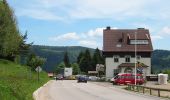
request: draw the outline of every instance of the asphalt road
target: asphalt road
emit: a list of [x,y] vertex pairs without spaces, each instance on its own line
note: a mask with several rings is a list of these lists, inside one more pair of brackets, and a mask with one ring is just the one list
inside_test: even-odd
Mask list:
[[160,98],[147,96],[140,94],[133,93],[128,91],[113,87],[108,87],[100,85],[95,84],[91,82],[85,83],[77,83],[77,81],[69,80],[65,80],[61,81],[52,81],[46,86],[42,88],[38,96],[39,96],[39,100],[160,100]]

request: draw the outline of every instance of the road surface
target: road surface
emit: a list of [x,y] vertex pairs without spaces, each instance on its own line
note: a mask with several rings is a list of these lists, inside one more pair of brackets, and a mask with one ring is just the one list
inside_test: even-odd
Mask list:
[[62,80],[56,81],[52,80],[47,86],[43,87],[39,93],[38,94],[38,100],[161,100],[160,98],[147,96],[146,95],[138,94],[126,91],[126,90],[121,89],[113,87],[107,87],[100,85],[94,84],[93,82],[83,83],[77,83],[77,81],[73,80]]

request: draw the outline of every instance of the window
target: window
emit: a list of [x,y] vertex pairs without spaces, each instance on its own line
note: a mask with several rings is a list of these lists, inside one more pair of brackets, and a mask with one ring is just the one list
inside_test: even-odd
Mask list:
[[130,62],[130,56],[125,56],[125,62]]
[[149,44],[148,40],[130,40],[130,44]]
[[141,56],[139,55],[136,56],[137,60],[140,60]]
[[114,56],[114,62],[119,62],[119,56]]

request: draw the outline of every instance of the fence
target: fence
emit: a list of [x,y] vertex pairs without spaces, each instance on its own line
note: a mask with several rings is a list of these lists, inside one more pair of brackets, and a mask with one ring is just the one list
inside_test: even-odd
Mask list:
[[[144,86],[136,85],[128,84],[127,87],[128,90],[130,90],[138,92],[142,91],[143,95],[144,94],[147,92],[148,92],[147,90],[146,92],[146,89],[150,91],[149,92],[150,95],[154,95],[152,93],[153,89],[155,91],[157,91],[157,96],[160,97],[161,97],[161,92],[164,92],[162,91],[167,92],[169,92],[166,94],[170,94],[170,89],[165,89],[155,88]],[[167,96],[170,97],[170,95]],[[162,95],[162,97],[163,97],[163,96]]]

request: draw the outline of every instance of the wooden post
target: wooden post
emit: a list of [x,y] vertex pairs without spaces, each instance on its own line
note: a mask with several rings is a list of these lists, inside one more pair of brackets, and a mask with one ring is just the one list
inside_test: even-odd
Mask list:
[[145,90],[144,86],[143,89],[143,95],[145,91]]
[[152,95],[152,92],[150,87],[150,95]]
[[139,86],[135,86],[137,87],[137,92],[139,92]]
[[135,91],[135,86],[133,84],[133,91]]
[[128,90],[131,90],[129,83],[128,85]]
[[160,97],[160,89],[158,89],[158,97]]

